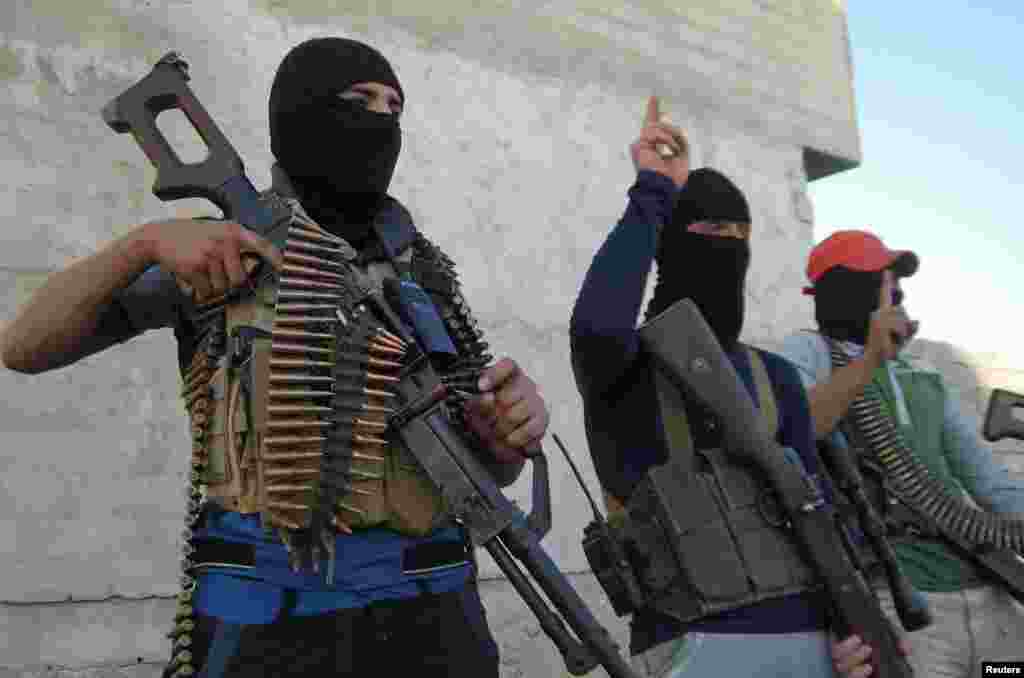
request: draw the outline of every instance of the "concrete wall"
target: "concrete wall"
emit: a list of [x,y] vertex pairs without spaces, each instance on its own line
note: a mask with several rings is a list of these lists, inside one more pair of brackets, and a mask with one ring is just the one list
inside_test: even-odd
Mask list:
[[[407,94],[404,146],[392,192],[410,206],[421,228],[446,248],[460,264],[467,294],[500,353],[512,355],[540,382],[553,412],[552,428],[564,438],[594,486],[568,361],[567,324],[571,306],[591,257],[624,208],[633,172],[627,153],[650,93],[663,95],[665,109],[691,134],[694,166],[713,164],[733,177],[750,198],[756,222],[747,337],[769,342],[810,320],[797,295],[813,230],[806,181],[860,161],[844,10],[836,0],[633,2],[352,0],[228,0],[215,4],[182,0],[13,0],[0,4],[0,171],[0,320],[7,320],[50,274],[148,219],[209,211],[196,201],[163,205],[149,194],[155,174],[129,136],[110,133],[98,116],[101,106],[140,77],[169,49],[180,51],[192,64],[193,88],[247,162],[251,178],[261,187],[269,180],[265,101],[275,67],[288,48],[308,37],[327,34],[363,38],[391,58]],[[168,648],[162,634],[170,624],[188,447],[170,332],[155,332],[67,369],[36,377],[0,372],[0,567],[0,675],[38,675],[96,667],[95,675],[154,675]],[[550,644],[503,582],[486,584],[488,610],[502,646],[505,675],[563,675]],[[579,539],[588,512],[564,462],[552,459],[558,513],[547,547],[568,572],[586,572]],[[576,578],[603,620],[623,639],[625,625],[614,619],[588,574]],[[512,493],[525,503],[529,485],[525,479]]]

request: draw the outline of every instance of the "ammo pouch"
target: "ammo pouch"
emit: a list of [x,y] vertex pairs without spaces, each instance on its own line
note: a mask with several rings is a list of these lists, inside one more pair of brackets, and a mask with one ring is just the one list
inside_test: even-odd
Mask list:
[[[669,458],[666,464],[649,469],[624,506],[606,494],[609,516],[607,539],[597,539],[599,530],[590,525],[583,547],[597,576],[620,616],[646,606],[684,623],[781,596],[812,590],[817,586],[817,576],[804,561],[788,531],[783,514],[772,492],[754,469],[737,463],[721,449],[694,450],[681,394],[656,368],[653,374],[669,449]],[[771,386],[759,355],[747,349],[757,384],[763,421],[773,431],[777,429],[777,411]],[[608,562],[620,562],[619,569],[609,568]]]

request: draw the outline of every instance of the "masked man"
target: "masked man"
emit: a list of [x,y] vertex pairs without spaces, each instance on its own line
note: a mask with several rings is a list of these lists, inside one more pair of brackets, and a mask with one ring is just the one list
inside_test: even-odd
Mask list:
[[[287,242],[276,245],[234,223],[212,220],[150,222],[52,277],[3,332],[3,361],[10,369],[33,374],[67,365],[154,328],[174,328],[195,442],[186,569],[168,676],[241,676],[498,675],[497,651],[476,589],[471,548],[423,470],[383,422],[395,363],[413,341],[433,358],[471,375],[459,388],[472,396],[461,414],[490,457],[484,460],[503,486],[514,480],[547,428],[548,413],[535,385],[509,358],[481,371],[491,359],[461,294],[450,260],[416,230],[406,209],[386,193],[399,155],[404,92],[388,61],[373,48],[350,40],[323,37],[300,44],[285,57],[274,79],[269,106],[274,185],[265,196],[292,210]],[[337,323],[361,329],[363,306],[348,308],[332,289],[340,261],[352,262],[368,286],[410,313],[399,319],[407,340],[380,327],[342,347]],[[338,495],[318,571],[296,560],[302,545],[288,542],[308,506],[311,477]],[[248,279],[247,254],[259,255],[282,275]],[[329,468],[305,460],[320,457],[323,440],[346,445]],[[414,294],[416,304],[400,306],[404,293]],[[331,410],[330,420],[305,415]]]
[[[657,262],[657,283],[645,317],[651,319],[685,297],[693,300],[731,360],[777,441],[814,482],[817,465],[810,417],[804,391],[794,368],[776,355],[739,343],[744,314],[744,286],[750,258],[751,217],[746,199],[732,181],[712,168],[689,171],[685,139],[680,131],[658,121],[657,100],[652,97],[640,138],[630,147],[637,173],[625,214],[594,257],[575,305],[570,328],[574,373],[582,397],[589,445],[613,523],[650,468],[665,464],[671,455],[688,455],[687,472],[700,478],[678,480],[693,493],[712,480],[706,468],[710,460],[732,473],[737,470],[717,450],[721,443],[720,422],[661,378],[641,345],[636,327],[651,263]],[[701,601],[681,590],[665,590],[672,615],[645,609],[633,612],[630,647],[638,670],[649,676],[681,678],[712,675],[817,678],[833,675],[824,612],[810,591],[815,578],[780,531],[766,523],[752,527],[782,562],[774,562],[756,549],[746,554],[733,553],[720,540],[689,544],[686,552],[708,556],[694,559],[694,571],[664,576],[708,583]],[[701,613],[702,604],[733,582],[763,581],[759,603],[746,587],[727,600],[718,595],[716,613]],[[714,511],[717,503],[710,494],[692,500],[700,512]],[[742,490],[737,491],[738,511],[750,509]],[[639,545],[644,554],[657,552],[657,545]],[[668,158],[657,152],[660,145],[675,154]],[[635,561],[635,568],[656,566]],[[738,516],[721,516],[724,523]]]
[[[978,422],[966,413],[952,387],[936,372],[902,357],[900,351],[918,329],[904,311],[900,279],[915,274],[919,261],[914,252],[889,250],[876,235],[862,230],[839,231],[817,245],[811,252],[806,273],[812,285],[804,291],[813,295],[818,332],[801,331],[786,339],[782,354],[796,364],[807,387],[816,436],[844,450],[858,449],[867,459],[877,453],[851,407],[862,396],[879,400],[882,414],[870,427],[874,431],[899,430],[907,453],[920,462],[951,493],[968,503],[1011,517],[1024,518],[1024,483],[1014,482],[978,437]],[[911,583],[927,597],[934,623],[907,636],[916,676],[982,676],[981,661],[1022,659],[1020,639],[1024,637],[1024,608],[977,563],[909,517],[881,505],[880,513],[887,518],[898,563]],[[852,642],[836,648],[837,663],[846,674],[858,675],[850,666],[868,653]],[[896,619],[889,590],[881,590],[882,605]],[[1024,567],[1018,567],[1024,587]]]

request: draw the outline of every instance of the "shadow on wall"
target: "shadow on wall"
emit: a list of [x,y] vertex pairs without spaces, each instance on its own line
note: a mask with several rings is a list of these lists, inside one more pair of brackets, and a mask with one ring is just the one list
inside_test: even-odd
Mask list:
[[[965,411],[975,421],[975,429],[980,432],[989,398],[994,387],[1024,394],[1024,357],[1003,354],[973,353],[946,342],[919,338],[914,340],[906,349],[907,355],[937,369],[943,376],[948,387],[957,393],[962,402]],[[1008,439],[1004,439],[991,444],[994,453],[1011,471],[1017,479],[1024,481],[1024,442]]]

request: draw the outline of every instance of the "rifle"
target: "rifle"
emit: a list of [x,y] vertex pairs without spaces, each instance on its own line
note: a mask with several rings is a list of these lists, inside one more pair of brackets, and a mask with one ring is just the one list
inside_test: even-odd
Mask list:
[[[474,545],[485,548],[537,618],[562,655],[570,674],[583,676],[600,663],[613,678],[636,678],[607,631],[602,627],[539,542],[552,526],[547,461],[541,449],[529,457],[533,465],[532,510],[528,517],[503,494],[480,460],[488,454],[475,448],[466,432],[456,425],[449,409],[453,390],[421,352],[403,367],[398,392],[401,407],[389,420],[390,429],[400,437],[443,494]],[[103,119],[116,133],[130,132],[158,171],[153,193],[163,201],[202,196],[217,205],[227,217],[279,244],[292,215],[290,210],[260,195],[246,176],[239,156],[188,86],[187,64],[173,51],[160,59],[151,72],[104,107]],[[183,164],[155,123],[157,114],[170,109],[180,109],[209,147],[209,156],[199,163]],[[408,337],[383,298],[372,295],[368,301],[400,337]],[[513,559],[519,559],[566,621],[554,613]],[[579,639],[570,636],[566,622]]]
[[798,467],[788,460],[779,446],[764,430],[750,396],[705,320],[691,300],[684,299],[640,327],[641,342],[652,357],[655,364],[674,385],[718,415],[722,425],[724,449],[740,461],[759,469],[777,494],[798,545],[818,575],[831,604],[835,629],[842,638],[857,633],[873,650],[870,660],[875,677],[913,676],[912,669],[898,646],[897,634],[865,579],[850,560],[837,525],[834,510],[826,504]]
[[[827,442],[821,442],[817,448],[827,467],[826,473],[831,477],[834,487],[843,492],[855,509],[859,523],[871,547],[882,566],[892,595],[895,609],[903,627],[909,631],[915,631],[932,624],[932,617],[927,600],[913,586],[903,573],[893,549],[886,536],[885,524],[868,497],[863,478],[849,451]],[[844,534],[849,553],[858,570],[866,571],[853,540],[848,534]]]

